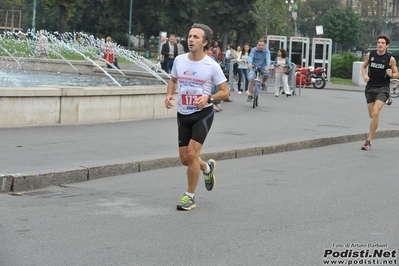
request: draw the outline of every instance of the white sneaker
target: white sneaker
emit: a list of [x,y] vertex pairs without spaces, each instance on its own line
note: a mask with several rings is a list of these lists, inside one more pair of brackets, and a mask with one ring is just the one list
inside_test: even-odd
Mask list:
[[242,92],[240,91],[238,91],[238,94],[242,94]]

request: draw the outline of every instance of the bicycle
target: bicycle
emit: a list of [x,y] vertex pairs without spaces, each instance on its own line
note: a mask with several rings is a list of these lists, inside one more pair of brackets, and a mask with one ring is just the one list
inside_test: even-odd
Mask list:
[[259,77],[261,72],[261,68],[256,68],[255,71],[255,76],[253,88],[253,94],[252,92],[253,100],[253,107],[254,109],[257,105],[258,107],[258,99],[260,96],[261,86],[261,82],[260,77]]
[[393,98],[398,98],[399,96],[399,79],[391,79],[390,84],[390,97]]

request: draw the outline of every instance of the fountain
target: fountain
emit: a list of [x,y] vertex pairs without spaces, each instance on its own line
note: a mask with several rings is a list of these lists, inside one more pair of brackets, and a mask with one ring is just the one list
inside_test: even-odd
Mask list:
[[[105,47],[105,41],[80,33],[67,33],[63,34],[44,32],[49,41],[49,58],[39,58],[27,55],[27,51],[32,51],[36,43],[28,38],[29,34],[7,32],[0,36],[0,49],[7,55],[0,58],[2,64],[0,70],[0,126],[41,125],[54,124],[100,122],[174,116],[176,111],[164,109],[163,100],[165,95],[167,79],[171,77],[156,64],[133,51],[128,50],[118,45],[114,45],[114,51],[118,58],[131,63],[128,69],[106,68],[107,62],[99,56],[99,51]],[[77,59],[69,59],[71,54]]]
[[[104,62],[106,61],[98,56],[98,51],[103,50],[105,45],[104,39],[96,39],[92,36],[89,36],[82,33],[77,34],[75,33],[53,34],[43,31],[44,35],[50,40],[49,44],[50,48],[50,55],[60,58],[70,65],[73,68],[75,72],[80,73],[71,62],[71,60],[68,60],[61,54],[73,52],[81,56],[81,60],[90,61],[91,64],[94,65],[106,75],[112,79],[107,70],[97,64],[96,61]],[[131,62],[144,70],[163,83],[167,84],[164,78],[170,78],[169,74],[162,70],[159,65],[154,63],[133,51],[129,51],[118,45],[114,45],[113,49],[119,58],[123,58]],[[35,42],[33,42],[26,36],[30,36],[30,32],[25,34],[20,32],[16,34],[7,31],[4,35],[0,35],[0,42],[14,42],[8,45],[18,48],[14,51],[21,60],[25,55],[21,55],[21,50],[27,47],[34,47]],[[13,70],[21,69],[21,66],[9,50],[0,45],[0,49],[6,52],[18,65],[18,67],[12,67]],[[117,71],[123,76],[126,77],[124,73],[118,69],[114,68]],[[79,41],[76,40],[76,36],[79,36]],[[18,35],[18,39],[14,38]],[[119,85],[115,81],[115,85]],[[160,72],[162,76],[158,74]]]

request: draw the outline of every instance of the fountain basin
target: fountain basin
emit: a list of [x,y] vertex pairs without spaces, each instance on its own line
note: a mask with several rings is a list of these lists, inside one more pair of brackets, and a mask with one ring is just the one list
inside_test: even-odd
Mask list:
[[[0,57],[1,66],[0,70],[19,71],[23,70],[30,71],[57,73],[78,74],[75,69],[70,66],[65,60],[59,59],[26,58],[18,58],[15,61],[12,57]],[[80,74],[87,75],[95,75],[105,77],[104,72],[88,60],[69,60],[70,63],[77,69]],[[142,80],[147,80],[157,82],[159,81],[149,72],[136,67],[136,70],[121,69],[127,78],[136,78]],[[123,77],[117,70],[113,69],[105,68],[107,72],[114,77]],[[105,67],[105,62],[101,61],[94,61],[101,67]],[[166,80],[169,77],[162,73],[157,74]]]
[[176,107],[169,110],[165,108],[164,103],[166,92],[166,86],[137,86],[115,87],[73,87],[51,86],[9,88],[11,87],[0,88],[0,127],[17,126],[68,124],[119,121],[125,120],[140,119],[146,119],[176,116]]
[[146,85],[150,86],[163,84],[160,81],[152,79],[149,77],[139,77],[137,73],[133,74],[128,77],[113,74],[113,80],[104,74],[94,73],[89,75],[85,74],[80,75],[76,73],[68,73],[48,72],[36,71],[20,70],[16,71],[0,70],[0,87],[22,87],[49,86],[47,85],[56,86],[88,87],[101,87],[114,86],[116,85],[115,81],[122,86],[127,86]]
[[[176,108],[168,110],[163,106],[166,92],[166,85],[153,85],[155,84],[163,84],[147,71],[129,70],[123,70],[124,76],[115,69],[105,69],[112,77],[133,80],[149,80],[148,85],[122,86],[110,86],[104,83],[100,86],[80,85],[68,86],[72,84],[78,84],[78,80],[81,76],[76,71],[83,75],[87,75],[95,79],[107,79],[103,71],[89,61],[83,60],[74,60],[70,61],[76,69],[73,68],[63,60],[34,58],[22,58],[0,57],[2,64],[0,72],[6,81],[12,81],[12,76],[17,72],[21,72],[20,77],[26,84],[30,84],[29,81],[37,79],[38,76],[27,74],[25,71],[41,74],[69,73],[69,76],[56,77],[46,76],[46,80],[53,81],[55,85],[32,85],[28,86],[24,85],[4,87],[0,87],[0,127],[19,126],[27,126],[105,122],[139,119],[147,119],[176,116]],[[68,85],[60,85],[60,80],[68,80]],[[106,66],[104,62],[96,61],[102,67]],[[109,78],[109,83],[115,85]]]

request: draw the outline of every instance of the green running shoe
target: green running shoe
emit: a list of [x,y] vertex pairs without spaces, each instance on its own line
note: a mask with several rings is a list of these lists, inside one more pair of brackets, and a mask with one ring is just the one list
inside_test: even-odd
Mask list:
[[177,210],[182,210],[189,211],[197,207],[194,201],[194,198],[192,198],[189,196],[185,194],[181,197],[181,199],[178,205],[177,206]]
[[208,164],[210,168],[210,172],[208,174],[204,173],[203,173],[205,181],[205,186],[208,191],[210,191],[215,187],[216,183],[216,177],[214,173],[215,173],[216,167],[216,161],[213,159],[211,159],[207,161],[207,165]]

